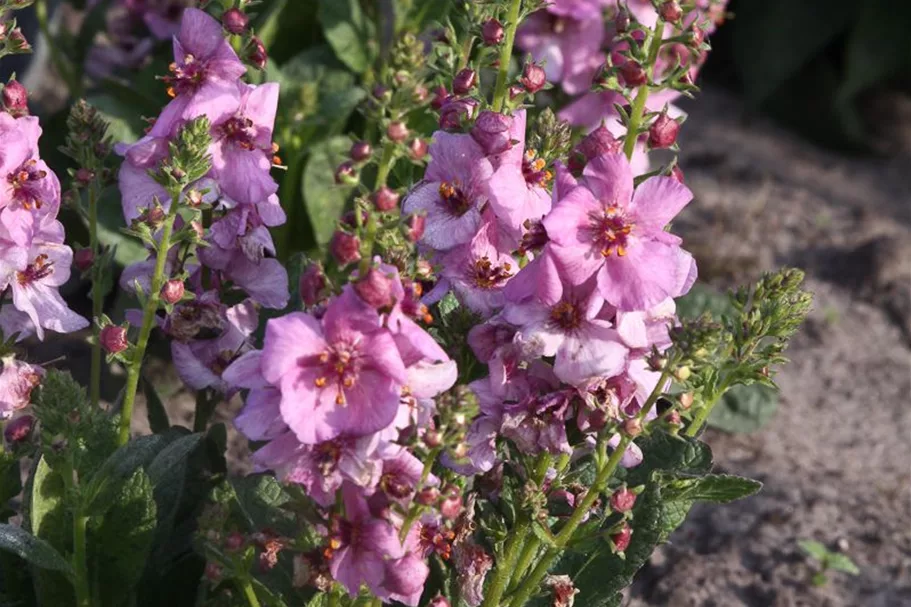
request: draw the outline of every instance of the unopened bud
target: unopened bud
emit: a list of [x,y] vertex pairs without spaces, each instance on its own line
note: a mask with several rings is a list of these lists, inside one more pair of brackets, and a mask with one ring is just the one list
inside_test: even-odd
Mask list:
[[462,510],[463,503],[460,495],[453,495],[446,495],[440,504],[440,512],[443,517],[450,520],[454,520],[458,517]]
[[358,279],[354,284],[354,289],[363,301],[373,308],[380,309],[386,308],[392,304],[394,279],[378,268],[370,268],[366,275]]
[[107,325],[101,330],[99,338],[101,344],[105,351],[111,354],[116,354],[125,351],[129,345],[126,329],[117,325]]
[[440,110],[443,106],[449,100],[450,96],[448,92],[444,86],[440,85],[434,89],[433,94],[433,98],[431,102],[431,107],[436,110]]
[[376,209],[381,212],[388,212],[398,207],[399,199],[399,194],[387,186],[383,186],[371,195],[371,199]]
[[673,426],[682,426],[682,419],[679,412],[676,410],[671,410],[667,415],[666,419],[669,424]]
[[231,532],[225,540],[224,546],[226,551],[235,552],[244,546],[245,540],[244,536],[238,532]]
[[497,19],[488,19],[482,26],[482,38],[485,45],[490,46],[494,46],[498,45],[503,41],[505,33],[503,25]]
[[259,38],[254,36],[251,39],[247,52],[247,60],[250,64],[259,69],[264,69],[268,60],[268,55],[264,44]]
[[434,505],[439,500],[440,492],[436,487],[425,487],[415,495],[415,499],[417,503],[426,506]]
[[426,221],[425,215],[419,214],[414,214],[409,217],[405,226],[405,235],[411,243],[418,242],[423,237],[425,229]]
[[534,63],[526,63],[523,69],[523,73],[519,81],[527,92],[534,94],[542,89],[546,84],[546,72],[542,67]]
[[212,562],[208,562],[205,567],[204,574],[207,579],[212,583],[217,583],[221,581],[222,577],[222,570],[221,566],[216,563]]
[[429,430],[424,433],[423,440],[424,444],[429,448],[433,449],[441,446],[443,441],[443,436],[439,431],[435,430]]
[[393,121],[388,125],[386,133],[388,138],[392,141],[397,142],[403,141],[408,137],[409,131],[406,125],[401,121]]
[[335,172],[334,176],[336,184],[343,185],[356,185],[358,181],[357,171],[355,169],[351,161],[345,161],[338,166]]
[[680,126],[679,122],[669,116],[666,111],[658,115],[649,127],[648,136],[648,144],[651,148],[656,149],[670,148],[676,141],[679,132]]
[[337,230],[334,234],[330,243],[330,251],[333,257],[340,266],[345,266],[361,259],[360,248],[360,242],[357,237],[341,230]]
[[161,299],[167,304],[175,304],[181,301],[185,293],[185,289],[184,282],[179,279],[170,279],[162,286],[161,293]]
[[675,0],[667,0],[659,7],[659,13],[664,20],[670,23],[675,23],[680,20],[683,14],[683,11],[679,3]]
[[249,17],[242,11],[237,8],[231,8],[222,14],[222,23],[225,29],[232,34],[239,35],[245,31],[249,21]]
[[694,394],[691,392],[686,392],[679,395],[678,400],[681,407],[685,410],[687,410],[691,408],[694,402]]
[[624,524],[620,531],[612,535],[611,538],[617,552],[624,552],[628,547],[630,543],[632,532],[632,528],[628,525]]
[[361,140],[353,143],[349,152],[349,157],[355,162],[362,162],[368,159],[372,154],[372,148],[369,142]]
[[11,446],[23,443],[29,439],[35,424],[35,418],[30,415],[22,415],[9,422],[4,429],[4,437],[7,444]]
[[624,486],[614,492],[611,496],[610,501],[611,507],[615,512],[624,513],[630,511],[636,503],[637,495]]
[[679,381],[683,382],[687,380],[691,375],[691,371],[689,367],[684,365],[675,370],[674,375]]
[[414,138],[409,144],[409,155],[414,160],[420,160],[424,158],[428,151],[428,145],[426,141],[419,138]]
[[452,84],[453,92],[457,95],[465,95],[474,88],[477,78],[477,74],[474,69],[464,68],[456,74]]
[[27,89],[19,82],[15,80],[11,80],[3,86],[2,95],[3,108],[10,114],[17,117],[19,116],[28,115],[27,97],[28,97]]
[[421,104],[426,101],[429,94],[427,88],[421,85],[419,85],[414,88],[413,93],[413,100],[417,103]]
[[74,177],[77,182],[82,185],[86,185],[90,183],[95,177],[95,173],[87,168],[81,167],[76,172]]
[[633,60],[629,60],[619,68],[621,77],[626,86],[630,88],[635,88],[646,84],[647,80],[647,74],[641,65],[637,62]]
[[74,252],[73,263],[76,268],[81,272],[84,272],[91,268],[94,262],[94,254],[91,248],[82,248],[84,249],[79,249]]
[[621,34],[627,32],[629,28],[631,20],[630,14],[625,4],[626,3],[618,3],[619,5],[617,13],[614,20],[614,25],[616,32]]
[[640,435],[642,431],[642,426],[641,421],[637,418],[631,418],[624,421],[622,425],[622,429],[625,434],[630,437],[634,438]]

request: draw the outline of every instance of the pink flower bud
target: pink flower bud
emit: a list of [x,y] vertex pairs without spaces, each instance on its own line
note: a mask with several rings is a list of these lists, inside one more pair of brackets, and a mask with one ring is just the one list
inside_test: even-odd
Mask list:
[[2,94],[2,99],[3,107],[7,112],[16,117],[26,115],[29,113],[27,102],[28,93],[26,89],[22,84],[15,80],[11,80],[3,87]]
[[630,491],[624,486],[617,490],[611,495],[610,502],[612,509],[617,512],[622,513],[630,511],[633,507],[637,498],[636,494]]
[[31,49],[31,45],[26,39],[20,28],[17,27],[9,33],[10,46],[14,49],[23,52],[27,52]]
[[208,562],[205,567],[204,572],[205,577],[212,583],[217,583],[221,581],[222,577],[222,570],[221,566],[216,563],[212,562]]
[[632,529],[628,525],[624,524],[623,528],[618,532],[612,535],[611,538],[615,546],[617,552],[622,552],[626,550],[630,543],[632,533]]
[[338,166],[334,175],[335,183],[341,185],[355,185],[358,180],[357,173],[351,161],[345,161]]
[[462,510],[462,499],[460,495],[446,495],[440,503],[440,512],[443,517],[450,520],[454,520],[458,517]]
[[546,72],[542,67],[534,63],[526,63],[523,69],[522,75],[519,81],[524,87],[526,91],[533,94],[541,90],[546,85]]
[[674,119],[668,116],[666,111],[658,115],[649,128],[648,137],[648,143],[651,148],[655,149],[671,147],[676,141],[680,128],[680,124]]
[[349,154],[350,158],[355,162],[362,162],[368,159],[372,154],[372,148],[369,142],[361,140],[353,143],[350,149]]
[[81,167],[76,172],[74,177],[77,182],[82,185],[86,185],[90,183],[95,177],[95,173],[87,168]]
[[673,410],[668,413],[666,420],[669,424],[673,426],[682,426],[682,419],[680,414],[677,410]]
[[440,85],[434,89],[433,94],[434,94],[433,98],[431,102],[431,107],[436,110],[440,110],[446,103],[450,98],[449,94],[444,86]]
[[413,93],[413,100],[417,103],[421,104],[421,103],[425,102],[429,94],[427,88],[421,85],[419,85],[414,88]]
[[464,68],[456,74],[452,84],[453,92],[457,95],[465,95],[474,88],[477,78],[477,73],[472,69],[468,68]]
[[644,69],[637,61],[629,60],[620,67],[620,74],[626,86],[632,88],[638,87],[647,83],[647,75]]
[[497,19],[488,19],[482,26],[482,38],[485,45],[490,46],[494,46],[498,45],[503,41],[505,33],[503,26]]
[[399,194],[387,186],[382,186],[381,188],[372,194],[371,198],[376,209],[381,212],[388,212],[398,207],[399,199]]
[[111,354],[116,354],[125,351],[129,345],[126,329],[117,325],[107,325],[100,331],[100,342],[104,350]]
[[614,20],[614,26],[617,33],[622,34],[628,31],[631,21],[630,14],[624,2],[623,4],[619,4],[619,8]]
[[451,607],[449,600],[442,596],[438,595],[432,599],[428,604],[428,607]]
[[463,124],[471,120],[475,113],[478,103],[476,100],[469,98],[450,98],[443,106],[440,111],[439,126],[445,130],[457,130],[461,129]]
[[82,248],[84,249],[79,249],[74,252],[73,264],[80,272],[84,272],[91,268],[94,262],[94,254],[91,248]]
[[404,141],[408,136],[409,132],[407,127],[402,121],[393,121],[388,125],[386,133],[388,138],[392,141],[397,142]]
[[245,542],[244,536],[238,532],[230,532],[225,540],[224,547],[226,551],[235,552],[244,546]]
[[429,430],[425,432],[423,437],[423,441],[426,446],[431,449],[436,448],[442,445],[443,437],[439,431],[435,430]]
[[685,410],[687,410],[691,408],[694,402],[694,394],[691,392],[686,392],[679,395],[678,400],[681,407]]
[[237,8],[231,8],[222,14],[222,23],[225,29],[232,34],[239,35],[243,33],[246,29],[250,18],[242,11]]
[[354,284],[354,289],[363,301],[372,307],[378,309],[384,309],[392,304],[393,288],[395,280],[381,270],[376,268],[371,268],[366,275],[358,279]]
[[337,230],[333,236],[330,245],[330,251],[333,257],[340,266],[345,266],[361,259],[360,248],[360,241],[356,236],[340,230]]
[[409,155],[414,160],[420,160],[424,158],[428,151],[429,147],[426,141],[417,137],[409,143]]
[[254,36],[251,39],[247,52],[247,60],[250,64],[259,69],[264,69],[268,59],[268,55],[264,44],[259,38]]
[[161,293],[161,298],[165,303],[173,305],[181,301],[185,293],[184,281],[177,279],[170,279],[162,286]]
[[603,124],[596,129],[584,137],[574,149],[574,153],[570,156],[569,167],[572,171],[580,171],[584,168],[588,161],[605,154],[621,152],[622,146],[622,142],[616,139],[610,131]]
[[637,418],[631,418],[624,421],[622,425],[622,429],[625,434],[633,438],[634,438],[641,434],[642,430],[642,426],[641,421]]
[[410,242],[416,242],[420,240],[424,234],[426,222],[426,217],[423,215],[419,215],[415,214],[410,216],[407,221],[405,234]]
[[23,415],[9,422],[4,429],[4,437],[8,445],[16,445],[27,441],[30,437],[35,424],[35,420],[33,416],[29,415]]
[[479,144],[486,154],[491,155],[504,152],[512,146],[510,131],[513,122],[512,118],[501,113],[490,111],[482,111],[471,130],[471,137]]
[[683,16],[683,11],[679,3],[675,0],[667,0],[659,7],[659,13],[664,20],[671,23],[675,23]]
[[302,271],[299,282],[299,290],[302,301],[308,307],[312,306],[319,302],[321,298],[322,292],[326,285],[326,277],[321,264],[317,262],[311,263]]
[[440,492],[436,487],[425,487],[415,495],[415,501],[420,504],[426,506],[434,505],[439,500]]

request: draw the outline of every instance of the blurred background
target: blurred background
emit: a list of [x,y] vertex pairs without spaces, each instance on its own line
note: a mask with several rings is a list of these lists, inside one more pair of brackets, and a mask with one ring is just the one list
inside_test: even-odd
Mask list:
[[[701,75],[702,94],[680,104],[689,116],[681,135],[681,166],[696,197],[675,226],[699,261],[701,283],[680,307],[681,315],[721,306],[720,291],[783,265],[805,268],[816,309],[790,351],[793,362],[779,374],[780,395],[760,389],[733,393],[713,417],[709,439],[721,469],[760,479],[766,484],[760,495],[725,507],[701,506],[640,574],[628,605],[789,607],[798,606],[890,607],[911,604],[911,242],[911,3],[899,0],[733,0],[730,17],[712,37],[713,51]],[[290,168],[280,191],[284,202],[301,211],[277,239],[284,252],[307,249],[329,237],[325,221],[306,210],[307,196],[335,196],[328,180],[348,142],[342,136],[362,95],[354,76],[326,50],[313,0],[265,0],[256,26],[271,51],[266,78],[298,81],[283,89],[279,136]],[[55,150],[62,141],[66,87],[50,65],[33,10],[21,12],[20,23],[36,54],[4,60],[0,77],[16,72],[32,92],[32,106],[44,119],[43,157],[58,171],[67,164]],[[87,96],[113,120],[115,137],[136,138],[143,127],[138,114],[154,115],[166,99],[154,75],[165,71],[166,59],[157,58],[127,79],[111,77]],[[94,37],[104,24],[104,0],[84,17],[68,3],[49,11],[48,29],[78,38]],[[107,239],[118,246],[117,263],[125,264],[145,254],[136,244],[119,238],[120,206],[113,190],[105,207]],[[163,370],[157,380],[173,421],[189,419],[193,404],[175,376]],[[49,360],[66,353],[77,367],[83,338],[54,339],[34,350],[36,360]],[[858,570],[838,571],[828,553],[846,555]],[[108,306],[114,317],[131,304],[112,293]],[[120,380],[115,373],[104,381],[108,399],[116,397]],[[235,470],[244,470],[244,447],[237,441],[233,450]],[[68,291],[77,310],[85,297],[76,281]],[[67,231],[86,242],[75,222]]]

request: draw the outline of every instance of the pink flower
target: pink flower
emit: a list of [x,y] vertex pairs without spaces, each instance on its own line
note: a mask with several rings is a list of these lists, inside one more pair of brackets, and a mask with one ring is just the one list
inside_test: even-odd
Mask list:
[[403,211],[404,215],[421,212],[426,213],[425,230],[420,242],[433,249],[446,250],[470,241],[477,231],[481,223],[481,208],[487,201],[487,184],[493,172],[493,167],[480,146],[469,135],[436,132],[430,147],[431,161],[425,174],[424,180],[415,187],[404,200]]
[[261,369],[266,380],[282,389],[281,415],[303,444],[321,443],[341,435],[362,436],[384,429],[394,420],[399,404],[401,389],[407,380],[406,369],[391,333],[376,323],[375,316],[364,312],[363,306],[351,291],[331,301],[322,319],[318,320],[312,315],[296,312],[269,321],[266,328]]
[[33,389],[38,386],[45,373],[44,369],[39,366],[30,364],[17,360],[12,355],[2,359],[2,371],[0,371],[0,420],[7,420],[17,411],[29,405]]
[[[606,62],[600,48],[604,41],[604,25],[601,16],[576,18],[570,15],[581,13],[563,5],[564,16],[557,15],[551,10],[537,12],[528,17],[520,26],[516,39],[517,47],[532,54],[535,62],[543,62],[548,82],[561,82],[564,91],[570,94],[582,93],[590,88],[592,79],[600,66]],[[557,3],[565,5],[571,3]]]
[[696,271],[692,256],[680,247],[681,240],[665,231],[664,227],[692,198],[691,191],[671,177],[651,177],[633,191],[633,176],[628,162],[622,154],[610,154],[593,159],[584,170],[584,185],[568,192],[543,221],[551,242],[549,246],[565,272],[565,279],[574,284],[581,284],[596,275],[598,289],[607,302],[622,310],[644,310],[659,303],[668,297],[677,297],[687,292],[695,279]]

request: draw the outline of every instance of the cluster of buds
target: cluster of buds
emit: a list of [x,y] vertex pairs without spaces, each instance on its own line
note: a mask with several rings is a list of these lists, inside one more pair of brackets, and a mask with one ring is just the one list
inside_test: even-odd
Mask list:
[[23,9],[33,4],[35,0],[0,0],[0,58],[9,55],[31,53],[33,49],[18,26],[15,18],[9,18],[11,12]]

